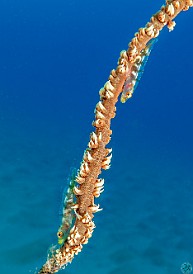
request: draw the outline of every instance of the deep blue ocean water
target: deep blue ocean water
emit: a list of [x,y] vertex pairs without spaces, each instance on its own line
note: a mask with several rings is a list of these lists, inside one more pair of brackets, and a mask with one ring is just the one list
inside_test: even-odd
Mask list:
[[[115,68],[120,51],[127,48],[128,43],[138,28],[144,26],[149,19],[162,5],[163,1],[118,1],[100,0],[96,1],[58,0],[53,1],[33,0],[1,0],[0,5],[0,199],[0,274],[14,274],[34,273],[45,261],[49,247],[57,241],[56,234],[60,221],[59,211],[61,207],[62,194],[71,168],[78,167],[92,130],[93,111],[99,99],[98,91],[107,80],[110,70]],[[176,19],[177,24],[174,31],[169,33],[167,29],[163,30],[149,58],[142,78],[132,99],[125,104],[117,103],[117,116],[112,122],[113,136],[109,146],[113,148],[112,168],[103,174],[105,181],[105,191],[98,200],[104,210],[95,216],[96,229],[94,235],[84,249],[62,273],[125,274],[172,274],[181,273],[180,267],[185,262],[193,263],[193,132],[192,124],[193,110],[192,62],[193,56],[192,19],[193,9],[179,15]]]

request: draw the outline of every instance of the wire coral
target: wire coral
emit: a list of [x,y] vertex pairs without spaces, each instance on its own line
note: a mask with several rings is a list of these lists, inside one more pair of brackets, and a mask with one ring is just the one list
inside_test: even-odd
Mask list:
[[[90,135],[88,146],[84,153],[82,161],[73,185],[73,192],[76,198],[76,202],[71,207],[75,213],[75,220],[74,224],[60,247],[53,250],[50,256],[48,256],[47,260],[38,273],[50,274],[55,273],[66,266],[82,249],[83,245],[87,243],[92,234],[95,227],[93,220],[94,213],[101,210],[99,206],[95,204],[95,198],[99,197],[103,189],[104,179],[98,178],[101,173],[102,169],[109,169],[112,156],[112,150],[106,147],[110,141],[112,132],[110,128],[111,120],[116,114],[116,103],[120,94],[124,91],[123,95],[127,97],[121,100],[124,102],[132,96],[132,92],[126,94],[124,85],[133,72],[136,62],[141,59],[150,42],[157,37],[164,26],[168,27],[170,31],[174,29],[175,23],[173,20],[180,12],[188,10],[193,4],[193,0],[167,0],[165,5],[155,14],[151,18],[144,28],[140,28],[131,41],[128,50],[121,52],[117,68],[111,71],[109,78],[102,89],[99,91],[100,99],[95,108],[95,118],[92,124],[96,129]],[[64,236],[59,233],[58,237]],[[65,208],[64,213],[66,213]]]

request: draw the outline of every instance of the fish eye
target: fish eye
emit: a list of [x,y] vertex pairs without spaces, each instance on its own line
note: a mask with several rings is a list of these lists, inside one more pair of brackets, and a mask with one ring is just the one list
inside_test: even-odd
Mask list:
[[62,238],[64,235],[65,234],[61,231],[60,230],[57,234],[58,238]]

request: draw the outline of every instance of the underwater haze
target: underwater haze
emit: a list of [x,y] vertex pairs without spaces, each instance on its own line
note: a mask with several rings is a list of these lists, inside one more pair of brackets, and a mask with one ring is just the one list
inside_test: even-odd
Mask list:
[[[110,72],[116,66],[120,51],[126,49],[135,32],[146,23],[161,6],[164,1],[94,0],[90,1],[66,0],[0,0],[0,220],[0,274],[18,274],[35,273],[45,262],[49,248],[57,243],[57,231],[60,224],[62,199],[71,169],[78,168],[91,131],[95,105],[99,99],[98,91],[107,80]],[[124,104],[118,102],[116,116],[112,123],[112,140],[108,146],[113,148],[112,168],[101,175],[105,178],[105,191],[96,202],[104,210],[96,214],[94,219],[96,226],[93,236],[83,250],[62,273],[97,274],[181,274],[181,264],[189,262],[193,266],[193,99],[193,78],[192,74],[193,52],[192,20],[193,9],[177,16],[175,30],[169,34],[168,28],[162,31],[144,69],[144,73],[132,98]]]

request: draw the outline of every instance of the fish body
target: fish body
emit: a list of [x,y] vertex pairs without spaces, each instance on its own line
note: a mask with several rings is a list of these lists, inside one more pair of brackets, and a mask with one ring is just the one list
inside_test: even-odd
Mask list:
[[123,90],[121,95],[121,99],[120,99],[122,103],[125,103],[128,99],[132,97],[133,93],[137,87],[140,80],[143,74],[145,66],[147,62],[152,49],[153,49],[154,44],[156,43],[158,39],[156,38],[154,38],[147,43],[146,47],[142,50],[140,54],[136,59],[129,72],[125,82],[123,86]]
[[61,245],[63,245],[68,236],[69,233],[72,226],[73,222],[75,218],[74,210],[72,208],[73,204],[74,206],[75,195],[73,191],[76,183],[75,179],[76,177],[76,171],[77,170],[73,169],[72,174],[70,178],[69,186],[66,194],[64,200],[63,204],[62,221],[57,233],[58,240],[58,244]]

